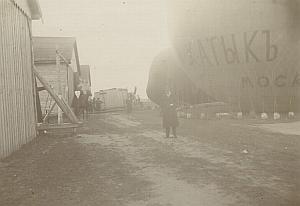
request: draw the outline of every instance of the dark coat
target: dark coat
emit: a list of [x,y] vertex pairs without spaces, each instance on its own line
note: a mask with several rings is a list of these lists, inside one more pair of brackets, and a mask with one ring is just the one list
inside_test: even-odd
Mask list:
[[89,98],[88,94],[80,94],[79,99],[79,108],[86,109],[87,109],[88,105],[88,96]]
[[74,97],[72,101],[71,107],[72,107],[74,112],[76,116],[78,116],[80,112],[80,99],[78,98],[74,95]]
[[174,103],[173,104],[170,98],[168,99],[166,99],[166,100],[162,106],[162,114],[163,126],[164,128],[169,127],[178,127],[179,125],[179,120],[178,122],[176,107]]

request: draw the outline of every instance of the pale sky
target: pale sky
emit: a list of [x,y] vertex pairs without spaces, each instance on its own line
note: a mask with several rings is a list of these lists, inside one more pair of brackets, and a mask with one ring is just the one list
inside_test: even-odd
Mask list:
[[138,86],[138,94],[143,97],[147,96],[145,92],[148,76],[148,72],[154,57],[162,50],[170,46],[167,24],[167,9],[164,0],[40,0],[43,17],[44,22],[33,22],[33,34],[36,36],[72,36],[76,37],[79,51],[80,64],[89,64],[92,68],[92,90],[96,91],[100,89],[119,87],[124,88],[128,88],[131,92],[134,86]]

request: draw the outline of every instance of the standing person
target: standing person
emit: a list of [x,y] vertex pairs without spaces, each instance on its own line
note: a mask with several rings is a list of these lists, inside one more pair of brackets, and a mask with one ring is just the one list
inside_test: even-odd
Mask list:
[[139,108],[143,109],[143,104],[141,100],[139,95],[137,95],[137,104],[141,107]]
[[127,113],[131,113],[132,111],[132,99],[131,95],[127,98],[126,103],[127,109]]
[[104,102],[99,99],[101,98],[94,98],[94,102],[96,102],[94,104],[96,112],[97,111],[101,111],[102,107],[103,106],[101,106]]
[[87,113],[88,107],[88,97],[89,97],[86,91],[82,91],[81,89],[79,99],[79,111],[80,115],[82,114],[83,121],[84,119],[88,119],[88,111]]
[[94,112],[93,109],[93,99],[91,95],[88,97],[88,112],[90,113]]
[[166,138],[169,138],[170,131],[172,128],[172,131],[175,139],[176,137],[177,139],[176,129],[179,125],[179,120],[178,122],[176,107],[173,99],[171,95],[171,92],[168,92],[166,96],[166,98],[162,106],[162,112],[163,128],[165,128],[166,136]]
[[78,119],[80,115],[80,102],[79,104],[80,91],[75,91],[74,93],[74,97],[72,101],[71,107],[73,108],[73,111],[77,117]]

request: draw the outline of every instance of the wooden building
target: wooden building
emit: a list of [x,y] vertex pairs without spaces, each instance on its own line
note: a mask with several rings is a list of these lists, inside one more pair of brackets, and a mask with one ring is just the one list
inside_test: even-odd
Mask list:
[[36,119],[34,83],[33,72],[32,68],[33,64],[32,55],[31,28],[31,21],[41,19],[41,11],[37,0],[1,0],[0,3],[0,86],[0,158],[4,158],[19,148],[24,144],[36,137]]
[[81,65],[80,68],[80,74],[79,78],[80,82],[79,85],[79,89],[81,89],[81,90],[86,92],[91,95],[91,81],[90,66],[88,65]]
[[111,89],[100,90],[100,91],[94,93],[94,97],[96,101],[100,101],[99,100],[102,102],[101,109],[105,110],[120,109],[125,109],[126,105],[126,101],[128,97],[128,91],[127,89],[119,88],[113,88]]
[[[80,69],[79,59],[76,40],[74,37],[33,37],[34,55],[34,59],[35,65],[38,71],[44,78],[53,88],[56,93],[61,94],[65,101],[70,105],[71,105],[74,95],[74,91],[76,90],[79,83]],[[46,91],[39,92],[41,105],[42,113],[46,113],[50,108],[54,101]],[[57,54],[56,50],[60,54],[59,63],[60,67],[57,67],[57,62],[56,60]],[[54,114],[55,112],[58,110],[54,110]]]

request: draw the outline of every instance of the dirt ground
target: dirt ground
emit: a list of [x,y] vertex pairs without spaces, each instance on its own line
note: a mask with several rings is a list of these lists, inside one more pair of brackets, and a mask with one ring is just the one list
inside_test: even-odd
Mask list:
[[180,119],[179,138],[164,138],[164,134],[161,128],[161,120],[157,111],[139,111],[129,115],[124,113],[115,113],[90,115],[89,119],[79,131],[77,136],[43,136],[26,145],[19,151],[0,162],[0,205],[7,206],[21,205],[26,206],[55,206],[59,205],[68,206],[216,206],[222,205],[235,206],[300,206],[300,136],[293,134],[282,134],[275,131],[265,130],[256,125],[245,120],[192,120]]

